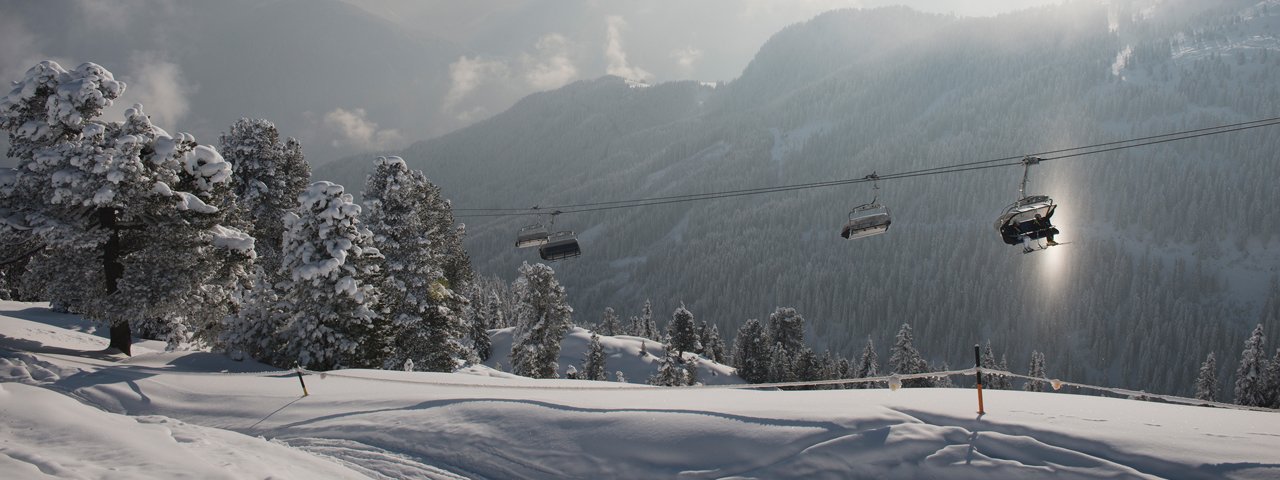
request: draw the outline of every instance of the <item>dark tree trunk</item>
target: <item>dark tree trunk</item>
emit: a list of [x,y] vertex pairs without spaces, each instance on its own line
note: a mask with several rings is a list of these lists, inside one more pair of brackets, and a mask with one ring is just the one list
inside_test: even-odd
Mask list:
[[[124,268],[119,259],[121,252],[119,229],[116,216],[118,212],[113,208],[102,208],[98,210],[100,226],[109,232],[109,237],[103,248],[103,262],[105,285],[105,293],[110,296],[117,291],[118,280],[122,277]],[[130,325],[126,321],[110,326],[110,341],[109,348],[114,347],[126,355],[131,356],[131,332]]]

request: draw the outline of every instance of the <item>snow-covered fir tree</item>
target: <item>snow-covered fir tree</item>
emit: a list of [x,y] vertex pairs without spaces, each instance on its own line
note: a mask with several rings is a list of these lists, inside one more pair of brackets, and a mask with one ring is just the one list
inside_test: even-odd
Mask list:
[[621,334],[620,327],[617,315],[612,307],[606,307],[604,310],[601,322],[598,329],[601,335],[612,336]]
[[[928,372],[928,367],[927,363],[913,345],[914,340],[913,331],[909,324],[904,323],[897,334],[888,365],[890,372],[901,375],[907,375]],[[917,387],[927,387],[932,386],[931,380],[926,378],[912,379],[903,381],[903,386],[908,388]]]
[[665,353],[661,361],[657,372],[649,378],[648,382],[650,385],[663,386],[683,386],[688,384],[688,377],[679,353],[670,345],[665,345],[664,348]]
[[[982,352],[981,361],[983,369],[997,370],[1002,370],[1007,371],[1007,364],[997,361],[990,339],[988,340]],[[984,370],[984,388],[989,389],[1007,389],[1011,388],[1011,380],[1006,376],[986,373],[986,370]]]
[[792,382],[797,380],[792,357],[788,352],[785,346],[779,342],[775,342],[769,351],[769,362],[768,366],[769,370],[768,382]]
[[[838,378],[838,365],[836,359],[830,350],[825,350],[823,354],[818,360],[820,367],[819,379],[824,380],[833,380]],[[840,389],[841,385],[823,385],[817,388],[825,390]]]
[[1272,358],[1267,364],[1263,372],[1262,384],[1261,387],[1264,393],[1264,403],[1261,405],[1270,408],[1280,408],[1280,348],[1277,348]]
[[770,316],[768,322],[769,336],[776,345],[780,343],[788,356],[794,358],[804,346],[804,318],[792,307],[778,307]]
[[[874,347],[872,338],[868,335],[866,345],[865,345],[852,376],[855,378],[866,378],[879,376],[879,367],[878,356]],[[854,388],[866,389],[870,388],[883,387],[871,382],[855,383]]]
[[1245,348],[1241,354],[1241,359],[1236,372],[1236,381],[1234,391],[1235,403],[1247,406],[1266,406],[1268,394],[1264,389],[1263,375],[1268,363],[1265,350],[1265,336],[1262,324],[1258,324],[1250,337],[1245,343]]
[[[1044,357],[1043,353],[1033,350],[1030,361],[1027,375],[1032,377],[1041,378],[1045,378],[1045,372]],[[1044,392],[1045,381],[1033,380],[1027,380],[1023,387],[1023,391],[1040,392]]]
[[703,323],[705,333],[705,338],[702,342],[703,346],[703,355],[712,362],[727,363],[727,357],[726,346],[716,325]]
[[[797,381],[814,381],[822,379],[822,366],[816,353],[811,349],[807,347],[803,347],[796,355],[792,363],[795,376]],[[813,389],[810,387],[804,387],[807,389]]]
[[698,385],[700,381],[698,372],[698,368],[700,361],[698,357],[694,356],[694,357],[683,359],[684,364],[686,385],[691,386]]
[[[836,362],[835,374],[834,378],[845,379],[856,378],[855,370],[851,362],[846,358],[839,358]],[[839,385],[836,387],[842,389],[861,388],[870,388],[865,384],[860,383],[856,384],[845,384]]]
[[667,326],[667,334],[670,338],[671,344],[680,355],[686,352],[698,352],[702,347],[699,339],[693,314],[683,304],[673,312],[671,321]]
[[0,175],[0,222],[5,230],[33,235],[47,247],[27,265],[41,294],[55,305],[65,305],[111,326],[111,346],[129,354],[132,324],[140,331],[162,334],[172,341],[193,339],[216,345],[222,317],[236,307],[232,290],[246,279],[253,254],[253,239],[226,219],[236,200],[228,185],[232,170],[213,147],[198,145],[190,134],[171,135],[152,123],[139,104],[125,110],[124,122],[104,122],[98,119],[126,87],[98,64],[85,63],[70,72],[51,60],[34,65],[0,102],[0,128],[9,133],[9,156],[18,166]]
[[633,317],[632,335],[639,337],[656,340],[660,339],[660,335],[652,314],[652,305],[650,300],[646,299],[640,317]]
[[1210,401],[1217,401],[1219,384],[1218,383],[1216,359],[1214,353],[1210,352],[1201,366],[1195,384],[1195,398],[1199,400]]
[[606,359],[598,335],[593,333],[591,337],[583,364],[583,378],[587,380],[595,380],[602,381],[607,380],[606,375]]
[[396,366],[411,357],[418,369],[428,371],[449,372],[468,354],[462,340],[470,331],[462,315],[465,299],[448,286],[444,268],[451,253],[444,249],[453,225],[438,223],[453,218],[439,210],[451,210],[449,204],[438,199],[438,190],[421,171],[410,170],[401,157],[377,157],[375,171],[368,176],[364,194],[367,210],[365,223],[384,258],[381,283],[380,312],[391,322],[392,352],[387,361]]
[[387,323],[378,313],[379,293],[375,285],[382,257],[372,243],[372,233],[360,223],[361,209],[340,185],[321,181],[313,183],[299,195],[299,208],[285,216],[286,229],[282,251],[282,267],[291,273],[284,286],[282,300],[288,313],[280,330],[283,361],[294,361],[307,368],[324,370],[339,367],[379,368],[383,366],[390,349]]
[[769,381],[770,352],[772,347],[769,337],[763,325],[756,319],[748,319],[738,330],[734,340],[734,347],[731,364],[736,370],[737,375],[749,383],[763,383]]
[[[1006,390],[1012,389],[1012,378],[1006,375],[995,375],[995,383],[998,387],[996,388]],[[1002,354],[998,366],[998,370],[1009,372],[1007,357],[1005,354]]]
[[[954,382],[950,376],[941,376],[933,379],[933,388],[955,388],[956,386]],[[949,363],[944,361],[940,367],[930,369],[936,371],[943,372],[952,370]]]
[[243,215],[252,235],[256,238],[257,263],[268,282],[275,283],[284,279],[280,264],[280,251],[284,230],[283,215],[297,208],[297,198],[310,182],[310,168],[303,156],[299,142],[292,138],[282,140],[276,127],[270,120],[241,118],[220,139],[220,150],[225,159],[232,164],[234,173],[232,185],[241,205],[238,213]]
[[469,337],[472,349],[480,361],[486,361],[492,355],[492,344],[489,332],[489,314],[494,310],[479,292],[471,304],[472,317],[470,322]]
[[515,288],[518,298],[517,315],[511,354],[512,372],[518,375],[534,378],[556,378],[561,339],[571,325],[572,308],[567,304],[564,290],[555,277],[555,271],[546,265],[524,263],[519,269],[520,276],[517,280]]

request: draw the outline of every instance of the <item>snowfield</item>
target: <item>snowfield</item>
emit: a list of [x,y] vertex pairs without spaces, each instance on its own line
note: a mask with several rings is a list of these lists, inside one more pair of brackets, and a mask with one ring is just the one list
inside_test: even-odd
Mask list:
[[[986,415],[977,415],[973,389],[771,391],[713,388],[671,389],[610,382],[522,379],[481,365],[456,374],[348,370],[304,377],[310,394],[304,397],[297,375],[252,362],[236,362],[208,352],[163,352],[158,342],[139,342],[131,359],[103,354],[106,340],[78,316],[50,313],[44,304],[0,303],[0,478],[783,478],[1107,478],[1280,479],[1280,414],[1187,406],[1070,394],[986,391]],[[609,362],[636,368],[649,360],[627,357],[632,337],[608,338],[613,346]],[[575,329],[561,359],[581,358],[585,332]]]

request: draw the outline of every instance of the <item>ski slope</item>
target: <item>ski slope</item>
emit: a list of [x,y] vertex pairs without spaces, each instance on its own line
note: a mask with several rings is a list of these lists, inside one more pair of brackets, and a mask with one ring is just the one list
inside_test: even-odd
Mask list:
[[132,359],[103,354],[106,341],[80,317],[49,313],[43,304],[0,303],[0,478],[685,478],[1198,478],[1280,479],[1280,416],[1274,413],[1185,406],[1060,393],[986,391],[986,415],[977,415],[973,389],[775,391],[659,388],[609,382],[522,379],[483,366],[452,374],[354,370],[307,376],[305,398],[296,375],[206,352],[162,352],[154,342],[140,342]]

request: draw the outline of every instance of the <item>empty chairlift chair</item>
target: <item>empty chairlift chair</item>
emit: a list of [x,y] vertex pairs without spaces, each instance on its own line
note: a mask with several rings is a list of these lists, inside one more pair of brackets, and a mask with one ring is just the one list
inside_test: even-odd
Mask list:
[[540,256],[543,260],[550,261],[555,261],[579,256],[581,253],[576,235],[573,231],[560,231],[550,236],[544,245],[540,246],[539,251]]
[[545,245],[548,241],[548,228],[540,223],[526,225],[520,229],[517,236],[516,248],[525,248]]
[[888,207],[875,203],[871,203],[854,208],[849,214],[848,223],[842,228],[841,236],[846,239],[852,240],[886,233],[891,225],[891,215]]
[[[841,230],[841,236],[846,239],[853,240],[886,233],[891,225],[891,215],[889,209],[885,206],[877,203],[878,195],[870,203],[859,206],[850,211],[848,221]],[[879,191],[878,183],[879,177],[875,172],[864,177],[864,180],[874,181],[873,191]]]

